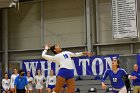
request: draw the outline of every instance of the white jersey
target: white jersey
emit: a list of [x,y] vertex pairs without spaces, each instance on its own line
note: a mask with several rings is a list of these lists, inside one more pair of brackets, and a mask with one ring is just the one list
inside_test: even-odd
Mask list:
[[56,76],[47,76],[46,87],[48,87],[48,85],[55,85],[56,83]]
[[[32,77],[27,77],[27,81],[29,82],[28,85],[28,90],[33,90],[33,85],[34,81]],[[30,84],[30,82],[31,82],[31,83]]]
[[46,55],[47,50],[44,50],[42,54],[42,57],[47,60],[51,62],[54,62],[60,65],[60,68],[73,69],[74,69],[74,66],[72,65],[74,65],[72,60],[71,57],[83,56],[82,55],[84,54],[82,52],[78,53],[74,53],[67,51],[65,51],[55,55],[55,56]]
[[18,75],[13,74],[12,76],[11,74],[11,78],[10,87],[13,88],[14,88],[14,86],[15,78],[19,75],[17,74]]
[[5,80],[7,79],[2,79],[2,88],[5,90],[9,90],[10,88],[10,79]]
[[45,78],[43,75],[39,76],[40,75],[36,75],[35,78],[36,85],[36,89],[43,89],[43,86],[45,85],[43,85]]

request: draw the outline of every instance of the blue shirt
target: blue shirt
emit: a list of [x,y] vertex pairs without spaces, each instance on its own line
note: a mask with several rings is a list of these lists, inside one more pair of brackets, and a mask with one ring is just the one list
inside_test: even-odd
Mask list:
[[133,80],[133,85],[136,86],[140,86],[140,72],[133,71],[131,75],[134,76],[138,77],[136,78],[138,79]]
[[17,76],[15,79],[14,85],[16,85],[16,89],[25,89],[25,87],[28,83],[27,79],[24,75],[23,77]]
[[111,69],[105,71],[104,75],[103,76],[102,81],[103,83],[108,76],[109,76],[109,78],[111,82],[112,87],[115,88],[121,88],[125,85],[123,80],[123,76],[126,76],[127,74],[125,70],[121,68],[118,68],[118,70],[115,74]]

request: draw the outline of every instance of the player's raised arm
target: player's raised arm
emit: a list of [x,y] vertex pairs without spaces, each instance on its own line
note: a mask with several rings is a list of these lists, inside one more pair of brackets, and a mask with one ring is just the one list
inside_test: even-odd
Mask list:
[[42,53],[42,58],[46,59],[47,60],[52,62],[54,60],[53,57],[55,56],[47,55],[47,52],[50,47],[50,45],[48,43],[45,47],[44,51]]

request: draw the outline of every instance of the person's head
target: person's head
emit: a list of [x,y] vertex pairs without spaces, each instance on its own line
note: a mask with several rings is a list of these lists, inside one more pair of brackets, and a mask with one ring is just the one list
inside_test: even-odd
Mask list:
[[50,70],[50,76],[53,76],[54,75],[54,71],[52,70]]
[[119,68],[120,66],[119,67],[120,62],[118,58],[114,57],[112,59],[112,67],[116,67]]
[[30,77],[30,71],[27,72],[27,77]]
[[41,70],[39,68],[37,71],[37,75],[41,75]]
[[58,53],[62,52],[62,49],[60,45],[59,44],[55,44],[55,45],[50,47],[50,49],[54,54],[58,54]]
[[14,75],[15,74],[19,73],[18,72],[16,68],[13,70]]
[[20,69],[19,71],[19,75],[22,76],[24,76],[25,73],[24,70]]
[[136,64],[134,64],[134,71],[138,71],[138,65]]
[[8,73],[5,73],[4,78],[7,79],[8,79]]

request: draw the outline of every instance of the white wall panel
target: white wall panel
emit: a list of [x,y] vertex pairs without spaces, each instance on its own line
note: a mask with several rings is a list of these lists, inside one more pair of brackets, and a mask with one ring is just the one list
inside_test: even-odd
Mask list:
[[24,3],[26,4],[21,4],[19,10],[18,12],[18,10],[13,8],[14,9],[9,9],[8,13],[9,25],[8,23],[9,29],[8,27],[9,33],[9,49],[12,50],[29,49],[36,48],[40,48],[41,46],[41,39],[40,22],[40,3]]
[[114,45],[112,46],[107,46],[101,47],[101,49],[100,54],[103,55],[116,54],[123,54],[121,55],[126,54],[130,54],[130,46],[128,45]]
[[63,47],[74,46],[85,45],[86,39],[86,34],[84,26],[84,1],[82,0],[48,0],[45,4],[45,37],[45,42],[51,41],[53,43],[61,43]]

